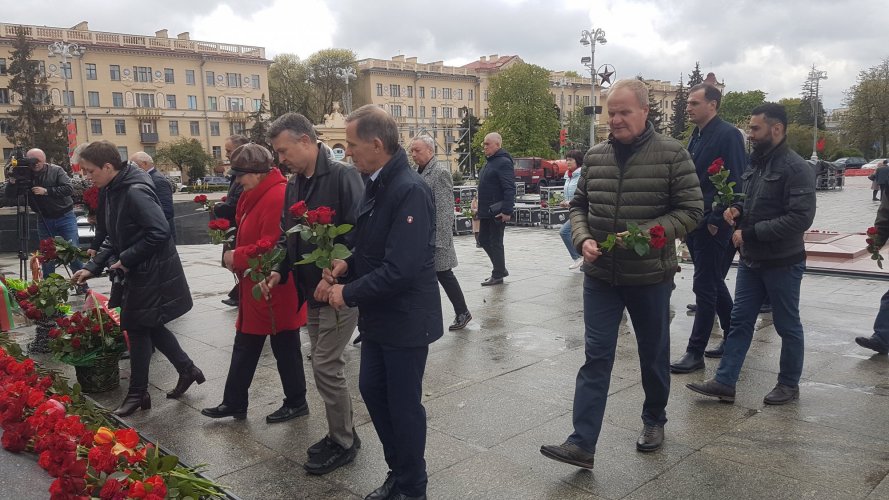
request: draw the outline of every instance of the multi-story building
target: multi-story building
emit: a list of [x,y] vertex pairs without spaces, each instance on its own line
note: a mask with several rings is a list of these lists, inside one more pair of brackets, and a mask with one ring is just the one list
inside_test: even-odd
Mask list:
[[[244,132],[250,125],[251,116],[268,96],[268,61],[262,47],[195,41],[184,32],[171,39],[163,29],[150,36],[90,31],[85,21],[69,29],[26,25],[0,24],[0,143],[5,161],[14,147],[5,136],[9,111],[17,106],[17,96],[10,92],[7,71],[13,42],[20,30],[33,44],[32,56],[46,74],[52,104],[74,120],[77,144],[98,140],[109,140],[118,146],[122,158],[141,150],[153,155],[158,145],[184,137],[197,139],[216,159],[223,159],[223,141],[231,134]],[[50,56],[47,46],[55,42],[79,45],[83,50],[81,57],[68,57],[65,63],[57,56]],[[37,144],[20,146],[41,147]]]

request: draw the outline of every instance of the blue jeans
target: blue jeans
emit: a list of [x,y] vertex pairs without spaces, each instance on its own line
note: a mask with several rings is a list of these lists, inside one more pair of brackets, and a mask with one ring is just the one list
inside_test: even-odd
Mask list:
[[722,225],[715,235],[711,235],[706,226],[696,229],[687,235],[686,242],[694,265],[693,284],[696,308],[694,321],[686,352],[702,355],[708,343],[713,327],[715,316],[719,317],[720,324],[724,331],[730,331],[730,321],[733,304],[732,299],[725,282],[725,278],[731,263],[728,253],[733,257],[734,251],[730,252],[732,228],[727,225]]
[[615,355],[619,327],[624,309],[628,310],[637,341],[643,387],[645,395],[642,411],[642,421],[649,425],[663,425],[667,422],[665,408],[668,401],[670,386],[669,361],[669,305],[673,281],[643,286],[613,286],[603,281],[586,276],[584,283],[585,362],[577,374],[573,411],[574,432],[567,440],[590,452],[594,452],[601,429]]
[[750,268],[742,261],[738,267],[734,306],[731,319],[731,328],[725,342],[724,353],[715,376],[716,381],[729,386],[735,386],[752,340],[755,322],[761,306],[766,298],[770,298],[773,310],[774,325],[782,341],[778,382],[790,386],[798,385],[801,375],[804,357],[804,335],[799,313],[800,285],[806,267],[805,262],[772,268]]
[[582,256],[576,251],[572,241],[571,226],[570,219],[561,225],[560,231],[560,235],[572,259],[576,261],[576,260]]
[[[61,237],[75,245],[79,245],[79,241],[76,218],[73,211],[69,212],[58,218],[51,219],[51,218],[38,217],[38,236],[40,240],[57,236]],[[56,268],[55,263],[49,262],[42,263],[43,276],[45,277],[55,272]],[[79,260],[76,260],[71,263],[71,269],[74,273],[83,267]]]
[[878,338],[885,346],[889,347],[889,290],[882,297],[879,311],[876,317],[874,325],[874,336]]

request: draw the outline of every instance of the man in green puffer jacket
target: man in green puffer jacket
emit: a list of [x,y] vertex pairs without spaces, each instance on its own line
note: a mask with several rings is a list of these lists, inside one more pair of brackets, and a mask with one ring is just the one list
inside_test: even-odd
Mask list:
[[[608,142],[596,145],[585,155],[580,181],[570,204],[573,243],[585,260],[584,307],[586,361],[577,375],[573,412],[574,431],[562,445],[544,445],[540,452],[548,458],[586,468],[592,468],[596,445],[601,429],[621,319],[625,308],[630,314],[637,339],[645,400],[642,413],[644,427],[636,445],[638,451],[649,452],[661,448],[670,386],[669,363],[669,303],[677,262],[675,241],[696,227],[703,214],[703,199],[695,167],[686,149],[678,141],[655,132],[648,120],[648,89],[642,81],[622,80],[613,85],[607,97],[610,136]],[[635,223],[644,232],[657,225],[664,227],[667,244],[642,256],[620,245],[604,252],[599,246],[611,232],[622,237],[629,223]]]

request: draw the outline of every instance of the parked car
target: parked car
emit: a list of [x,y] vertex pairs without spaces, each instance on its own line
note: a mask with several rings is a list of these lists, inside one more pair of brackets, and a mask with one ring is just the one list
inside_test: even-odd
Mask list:
[[851,169],[860,168],[867,163],[866,159],[862,157],[844,157],[837,159],[833,163],[844,168]]
[[218,176],[207,176],[209,177],[204,177],[199,180],[197,184],[216,185],[229,185],[229,181],[227,178]]
[[871,170],[875,169],[880,165],[887,159],[885,158],[877,158],[879,159],[875,159],[860,167],[862,169],[871,169]]

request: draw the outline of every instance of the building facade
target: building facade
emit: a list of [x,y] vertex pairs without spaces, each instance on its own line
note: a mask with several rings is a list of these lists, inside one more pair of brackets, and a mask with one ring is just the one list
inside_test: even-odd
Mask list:
[[[268,96],[268,68],[271,62],[265,58],[265,48],[191,40],[187,32],[170,39],[165,29],[149,36],[90,31],[85,21],[71,29],[49,27],[0,24],[0,143],[5,161],[14,147],[5,136],[10,110],[17,108],[17,96],[10,91],[7,70],[14,41],[20,29],[33,44],[32,57],[46,74],[51,103],[74,121],[77,144],[99,140],[108,140],[118,145],[122,158],[141,150],[153,155],[159,145],[182,138],[197,139],[216,159],[223,160],[223,141],[231,134],[242,133],[253,124],[251,116]],[[50,57],[47,47],[54,42],[79,45],[84,50],[81,56],[68,58],[66,64],[57,56]],[[37,144],[17,146],[41,147]]]

